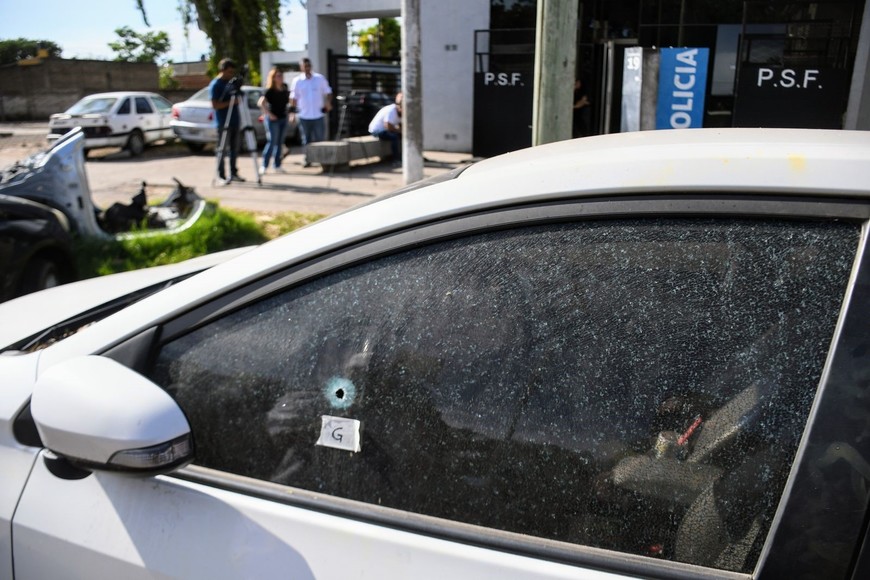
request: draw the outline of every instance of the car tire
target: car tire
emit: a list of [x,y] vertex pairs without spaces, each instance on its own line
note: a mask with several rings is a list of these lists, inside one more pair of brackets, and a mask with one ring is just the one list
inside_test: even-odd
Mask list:
[[191,142],[185,142],[190,152],[196,154],[201,153],[204,149],[205,145],[203,143]]
[[63,283],[63,278],[61,268],[52,260],[44,258],[34,258],[26,267],[23,272],[18,295],[22,295],[57,286]]
[[134,130],[129,137],[126,147],[132,157],[136,157],[142,154],[145,148],[145,144],[143,136],[141,132],[137,130]]

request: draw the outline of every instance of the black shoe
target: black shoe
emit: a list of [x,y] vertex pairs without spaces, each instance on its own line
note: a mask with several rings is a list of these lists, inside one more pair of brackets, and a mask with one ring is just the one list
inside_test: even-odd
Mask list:
[[230,181],[241,182],[245,182],[246,180],[239,175],[237,174],[233,174],[230,179]]

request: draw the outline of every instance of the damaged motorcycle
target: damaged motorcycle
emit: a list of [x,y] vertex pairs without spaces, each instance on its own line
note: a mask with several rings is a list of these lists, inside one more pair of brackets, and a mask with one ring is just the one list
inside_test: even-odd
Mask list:
[[191,227],[210,205],[191,188],[174,179],[176,187],[164,201],[155,205],[147,205],[146,184],[143,180],[140,190],[128,204],[115,203],[106,210],[99,209],[93,201],[85,168],[84,134],[78,127],[57,140],[50,148],[32,155],[2,170],[0,174],[0,194],[24,198],[44,204],[61,211],[67,218],[74,234],[83,238],[124,239],[135,237],[177,233]]

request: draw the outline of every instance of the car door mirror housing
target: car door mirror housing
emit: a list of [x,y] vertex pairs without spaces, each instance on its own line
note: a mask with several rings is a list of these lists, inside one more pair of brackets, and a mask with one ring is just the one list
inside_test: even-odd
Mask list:
[[165,473],[184,466],[193,460],[193,443],[188,421],[176,402],[161,388],[143,376],[113,360],[99,356],[82,356],[65,361],[46,370],[35,383],[31,403],[31,412],[45,447],[82,468],[146,474]]

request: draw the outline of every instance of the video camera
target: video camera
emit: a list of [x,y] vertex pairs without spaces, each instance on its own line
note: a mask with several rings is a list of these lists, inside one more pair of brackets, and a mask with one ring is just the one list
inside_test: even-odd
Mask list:
[[233,94],[239,94],[244,83],[249,70],[248,64],[243,64],[239,70],[239,73],[234,76],[228,83],[231,88],[232,88]]

